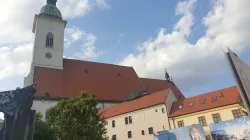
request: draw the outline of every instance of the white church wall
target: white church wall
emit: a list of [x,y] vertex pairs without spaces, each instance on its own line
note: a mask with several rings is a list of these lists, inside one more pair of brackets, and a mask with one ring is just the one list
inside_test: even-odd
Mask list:
[[104,108],[106,108],[117,104],[119,103],[111,103],[105,102],[104,104]]
[[37,113],[40,112],[42,114],[43,118],[44,119],[45,119],[46,113],[46,112],[49,108],[54,106],[57,105],[58,101],[45,101],[39,100],[35,100],[34,99],[32,108],[34,111],[35,109]]
[[99,102],[97,106],[98,109],[102,109],[105,108],[118,104],[118,103],[102,102]]
[[30,81],[30,74],[28,74],[27,77],[24,77],[24,87],[27,87],[29,85]]

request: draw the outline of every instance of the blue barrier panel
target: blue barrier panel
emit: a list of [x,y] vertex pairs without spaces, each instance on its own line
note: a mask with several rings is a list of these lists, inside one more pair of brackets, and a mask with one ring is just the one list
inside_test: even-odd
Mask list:
[[210,129],[213,139],[218,140],[250,140],[250,117],[244,117],[246,118],[241,118],[227,121],[223,121],[218,123],[211,124],[209,125]]
[[203,128],[200,124],[195,124],[195,125],[183,127],[177,129],[173,129],[166,131],[162,131],[154,133],[154,140],[205,140],[205,136]]

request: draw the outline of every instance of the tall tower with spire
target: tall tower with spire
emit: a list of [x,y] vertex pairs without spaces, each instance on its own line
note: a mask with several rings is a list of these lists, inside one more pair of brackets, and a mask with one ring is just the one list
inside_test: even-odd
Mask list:
[[62,17],[60,10],[56,7],[57,0],[47,0],[47,4],[41,8],[40,13],[39,15],[35,15],[33,27],[33,33],[35,33],[35,37],[33,55],[32,64],[35,66],[46,67],[58,69],[63,69],[63,61],[64,39],[64,30],[67,23],[67,21],[63,20]]
[[64,40],[64,32],[67,22],[68,21],[63,20],[62,15],[60,11],[56,6],[57,0],[47,0],[47,4],[41,8],[40,12],[38,15],[36,14],[34,19],[33,26],[33,30],[32,30],[35,35],[34,45],[33,50],[33,54],[31,66],[30,73],[26,79],[25,80],[25,85],[28,85],[33,83],[34,68],[37,66],[40,67],[50,68],[57,69],[63,69],[63,62]]

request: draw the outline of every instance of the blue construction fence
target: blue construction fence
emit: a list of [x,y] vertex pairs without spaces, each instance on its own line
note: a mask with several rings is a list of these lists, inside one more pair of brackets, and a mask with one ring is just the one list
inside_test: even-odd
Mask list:
[[[250,117],[243,117],[245,118],[240,118],[232,120],[219,122],[219,123],[210,124],[209,127],[210,127],[211,135],[213,140],[250,140]],[[194,125],[184,127],[176,129],[172,129],[167,131],[162,131],[154,133],[154,140],[206,140],[204,131],[202,125],[198,124],[194,124]]]

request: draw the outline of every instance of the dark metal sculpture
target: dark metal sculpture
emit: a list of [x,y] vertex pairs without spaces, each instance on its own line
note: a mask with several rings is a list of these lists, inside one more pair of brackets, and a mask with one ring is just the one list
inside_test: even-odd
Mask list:
[[12,91],[0,92],[0,112],[3,112],[5,117],[4,122],[3,128],[0,132],[0,140],[31,140],[33,139],[34,119],[35,115],[35,111],[30,109],[32,106],[35,93],[36,92],[35,85],[32,85],[21,89],[17,87],[17,89]]

